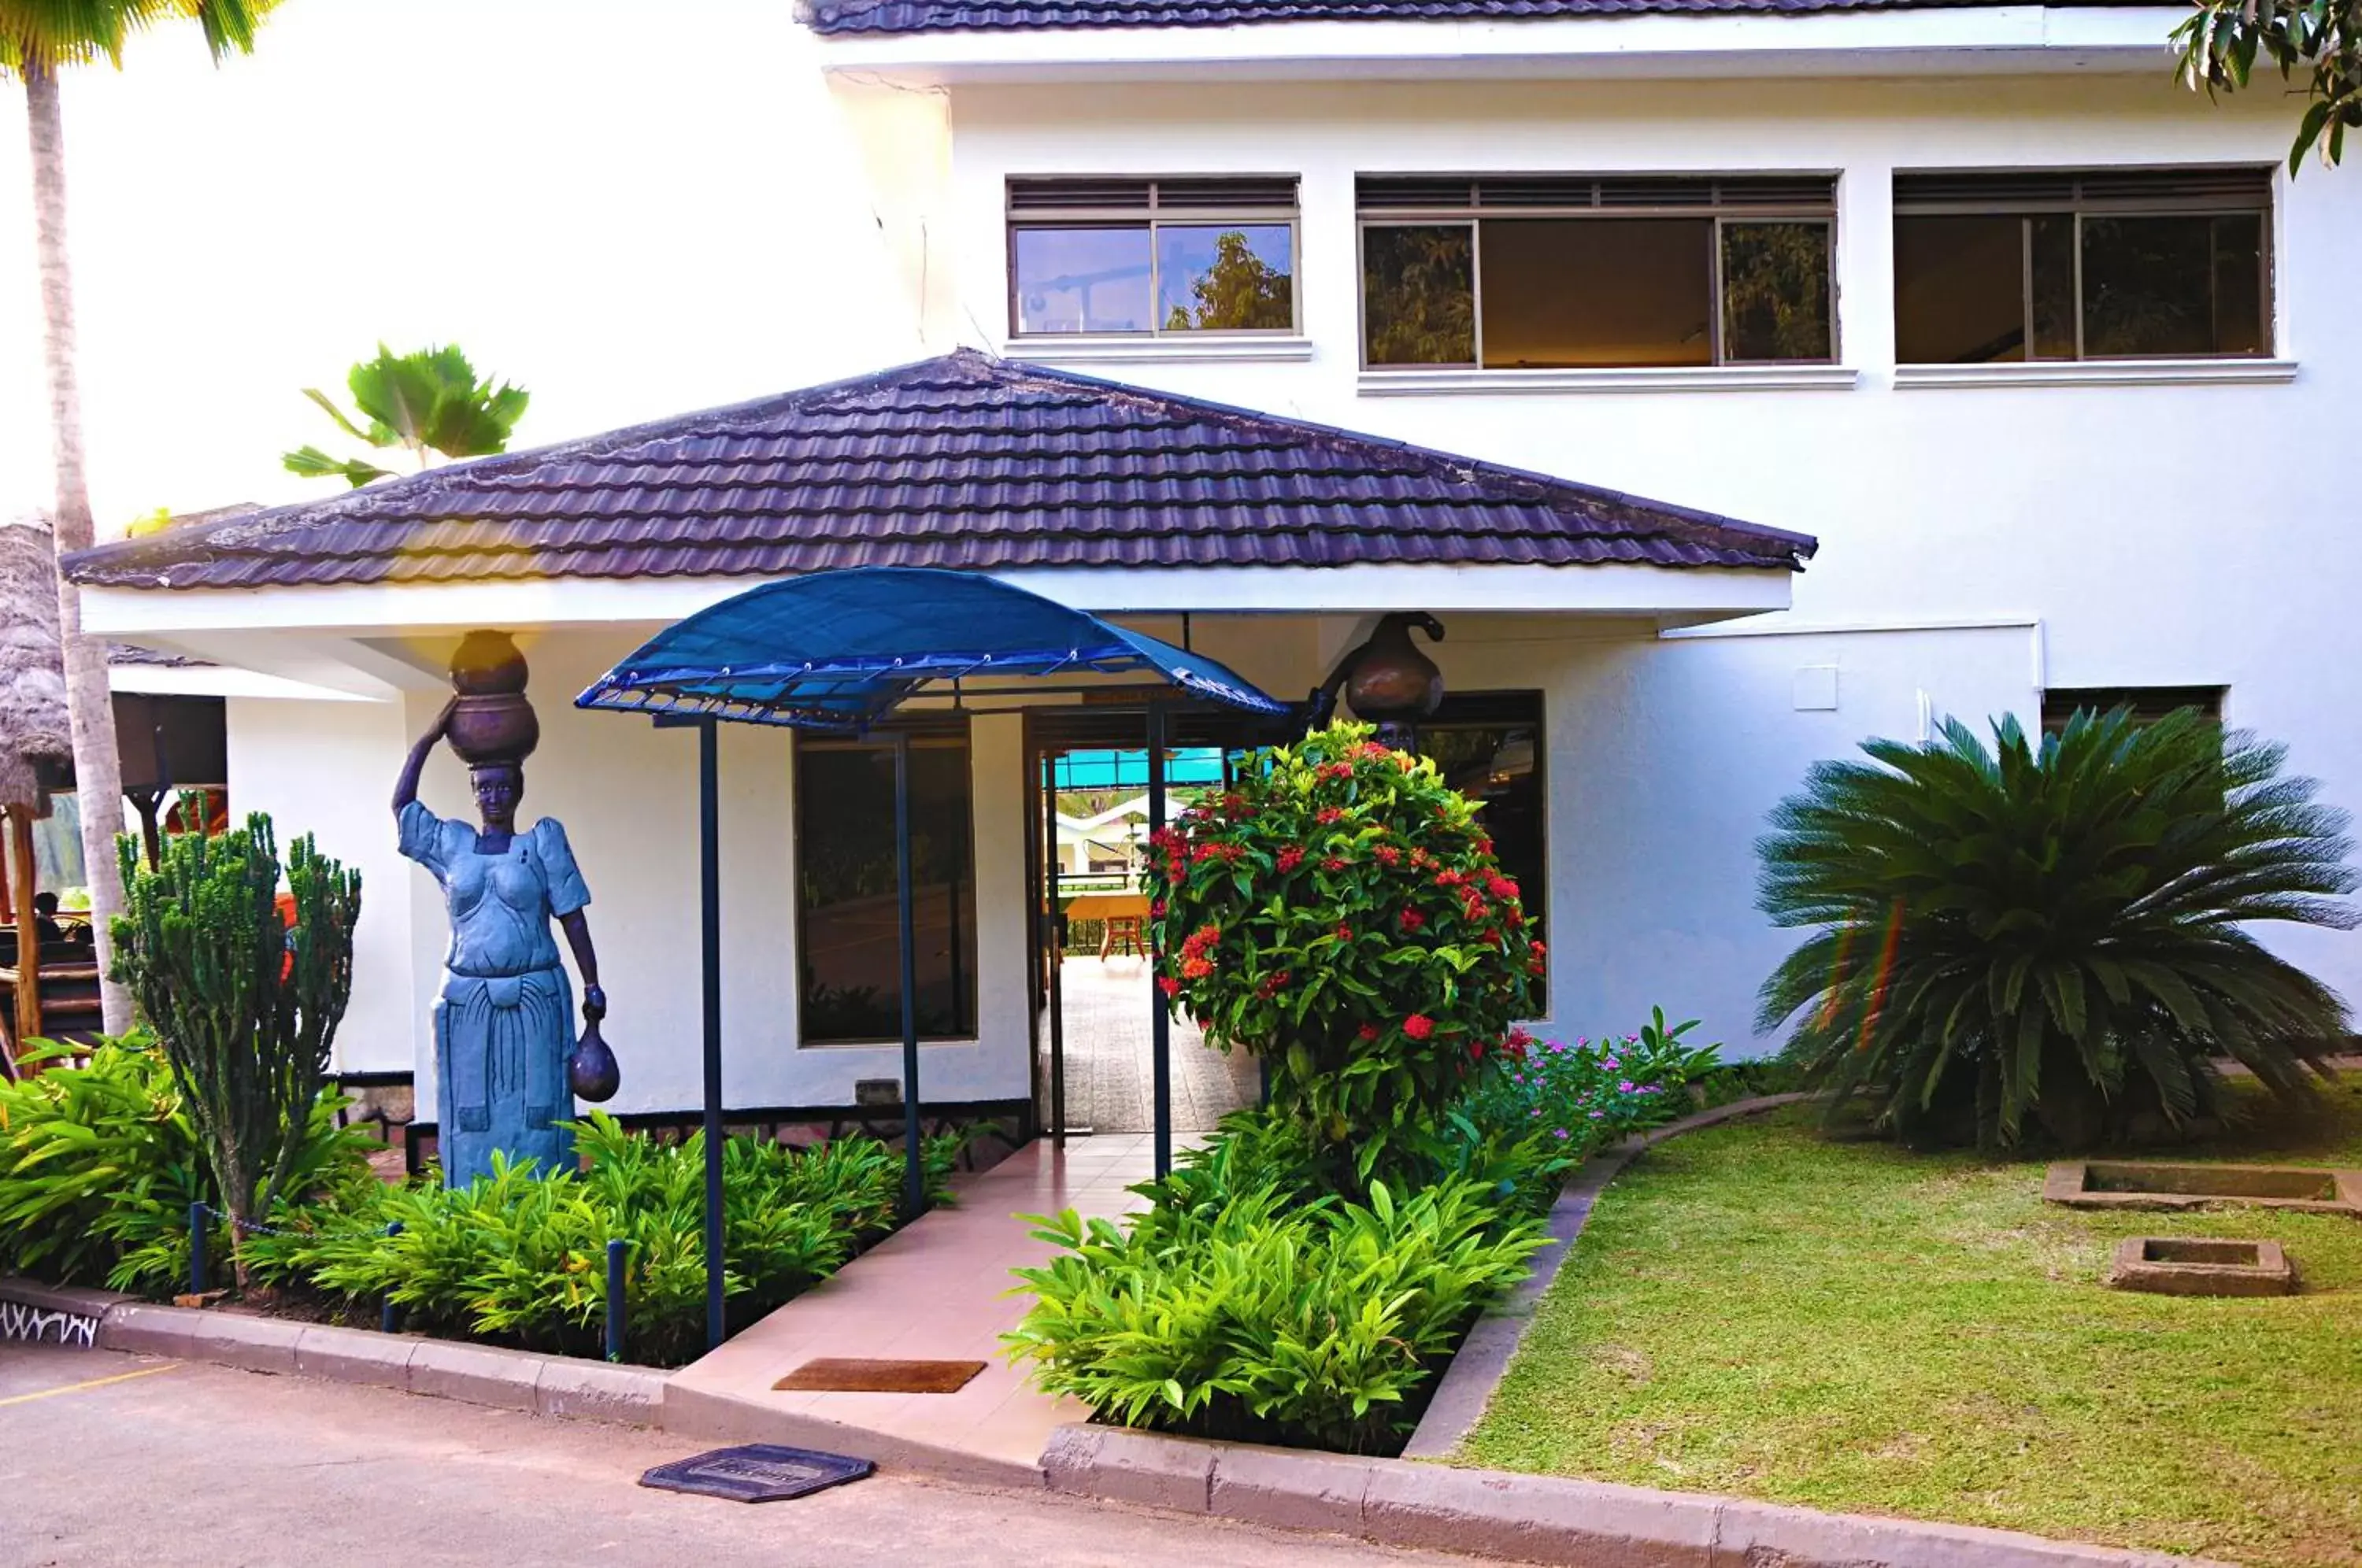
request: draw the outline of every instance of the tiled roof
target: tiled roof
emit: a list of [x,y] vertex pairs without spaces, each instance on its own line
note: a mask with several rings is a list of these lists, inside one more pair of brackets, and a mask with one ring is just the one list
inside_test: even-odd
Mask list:
[[[2014,0],[844,0],[811,6],[809,24],[822,35],[933,31],[1208,27],[1277,21],[1517,19],[1649,13],[1803,15],[1824,12],[1977,8],[2012,4]],[[2146,0],[2042,0],[2050,6],[2077,8],[2140,4]]]
[[68,574],[83,584],[180,589],[567,578],[774,575],[869,565],[977,568],[1252,565],[1318,567],[1375,563],[1647,564],[1794,569],[1816,548],[1812,538],[1382,439],[962,352],[877,374],[535,450],[464,462],[313,502],[103,546],[68,558]]

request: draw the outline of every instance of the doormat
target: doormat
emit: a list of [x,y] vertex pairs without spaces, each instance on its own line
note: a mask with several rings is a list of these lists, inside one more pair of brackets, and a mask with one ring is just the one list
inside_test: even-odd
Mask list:
[[962,1360],[875,1360],[818,1357],[800,1365],[773,1385],[776,1390],[826,1392],[868,1392],[914,1394],[949,1394],[957,1392],[986,1367],[985,1362]]
[[777,1445],[753,1444],[721,1449],[649,1469],[640,1477],[641,1485],[753,1503],[791,1499],[872,1474],[876,1467],[871,1461]]

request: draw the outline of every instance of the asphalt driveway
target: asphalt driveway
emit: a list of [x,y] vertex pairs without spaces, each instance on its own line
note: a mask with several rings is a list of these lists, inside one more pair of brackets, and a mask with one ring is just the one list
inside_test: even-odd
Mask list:
[[0,1344],[0,1568],[53,1564],[288,1565],[564,1564],[822,1564],[938,1568],[949,1564],[1220,1564],[1224,1568],[1384,1564],[1466,1568],[1471,1559],[1404,1553],[1330,1538],[1290,1536],[1036,1495],[1001,1494],[885,1475],[797,1501],[751,1506],[654,1491],[635,1484],[642,1470],[704,1446],[651,1432],[531,1417],[396,1393],[101,1352]]

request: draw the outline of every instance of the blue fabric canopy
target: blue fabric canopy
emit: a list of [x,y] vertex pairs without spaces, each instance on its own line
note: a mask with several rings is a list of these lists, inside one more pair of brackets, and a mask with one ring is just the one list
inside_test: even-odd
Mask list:
[[936,568],[851,568],[767,582],[690,616],[648,641],[577,698],[577,706],[838,730],[867,726],[928,682],[991,678],[1109,675],[1151,670],[1189,693],[1256,712],[1281,715],[1288,708],[1214,661],[988,577]]

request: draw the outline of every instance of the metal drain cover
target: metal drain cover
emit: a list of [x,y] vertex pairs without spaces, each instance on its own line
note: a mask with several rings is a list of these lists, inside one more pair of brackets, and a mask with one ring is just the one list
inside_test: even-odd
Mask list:
[[642,1485],[754,1503],[791,1499],[872,1474],[876,1467],[871,1461],[778,1445],[752,1444],[721,1449],[649,1469],[639,1478]]

